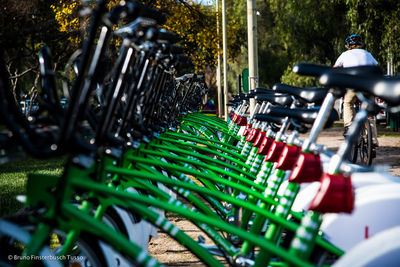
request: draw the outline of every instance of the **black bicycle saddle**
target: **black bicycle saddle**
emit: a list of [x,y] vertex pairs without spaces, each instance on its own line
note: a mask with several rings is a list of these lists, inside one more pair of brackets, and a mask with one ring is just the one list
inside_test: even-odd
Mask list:
[[316,105],[320,105],[323,101],[329,89],[328,88],[318,87],[301,87],[293,86],[281,83],[280,83],[273,85],[273,89],[277,92],[284,93],[292,95],[301,100],[307,103],[315,103]]

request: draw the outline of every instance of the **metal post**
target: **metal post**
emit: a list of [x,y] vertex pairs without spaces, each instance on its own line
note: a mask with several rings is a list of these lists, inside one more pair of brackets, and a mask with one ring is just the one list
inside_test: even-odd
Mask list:
[[216,76],[218,99],[218,111],[219,117],[223,117],[223,100],[222,95],[221,76],[221,62],[220,43],[219,38],[220,34],[219,17],[219,1],[221,0],[216,0],[216,17],[217,23],[216,21],[217,29],[217,65]]
[[222,0],[222,17],[223,37],[223,61],[224,89],[224,113],[225,119],[227,122],[228,112],[228,105],[227,107],[228,99],[228,92],[227,73],[227,42],[226,23],[226,9],[225,0]]
[[[248,33],[248,53],[249,75],[249,90],[254,90],[258,85],[258,70],[257,37],[257,28],[256,5],[256,0],[247,0],[247,11]],[[250,103],[250,111],[254,110],[255,104],[255,100],[251,98]]]
[[238,92],[240,95],[242,92],[242,81],[241,83],[242,79],[242,76],[240,74],[237,76],[237,80]]
[[387,75],[393,76],[394,74],[393,58],[393,54],[389,51],[388,53],[387,66]]

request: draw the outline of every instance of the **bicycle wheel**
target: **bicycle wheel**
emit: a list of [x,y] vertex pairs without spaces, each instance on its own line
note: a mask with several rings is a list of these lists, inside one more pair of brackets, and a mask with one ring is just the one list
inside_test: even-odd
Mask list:
[[373,147],[372,140],[372,132],[371,127],[368,121],[365,121],[364,125],[361,131],[358,144],[360,144],[358,148],[361,164],[367,166],[371,165],[372,161],[372,151]]
[[355,163],[357,162],[359,142],[360,137],[357,137],[357,140],[354,141],[352,145],[351,143],[351,148],[348,156],[348,160],[353,163]]

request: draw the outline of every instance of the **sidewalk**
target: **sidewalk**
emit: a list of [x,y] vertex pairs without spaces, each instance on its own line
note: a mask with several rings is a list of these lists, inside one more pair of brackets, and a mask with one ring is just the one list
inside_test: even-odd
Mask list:
[[[381,125],[378,128],[378,136],[379,146],[377,149],[377,157],[373,161],[372,165],[377,165],[382,164],[390,166],[390,174],[400,177],[400,133],[385,129]],[[332,151],[336,151],[340,145],[344,140],[342,127],[333,127],[333,128],[324,130],[318,139],[318,143],[326,145],[328,149]]]

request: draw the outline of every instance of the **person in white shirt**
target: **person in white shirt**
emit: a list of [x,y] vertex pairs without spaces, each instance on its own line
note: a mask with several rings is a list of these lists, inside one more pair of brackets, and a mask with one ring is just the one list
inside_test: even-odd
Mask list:
[[[373,65],[378,65],[378,63],[371,53],[363,49],[363,42],[362,38],[358,35],[352,34],[345,39],[345,46],[347,50],[340,55],[337,59],[333,67],[351,67]],[[350,126],[353,120],[355,115],[354,104],[357,98],[355,93],[352,91],[348,91],[344,97],[343,107],[344,131],[344,135],[346,135],[348,127]],[[378,141],[377,136],[375,118],[369,118],[373,135],[372,137],[373,141],[375,147],[378,146]]]

